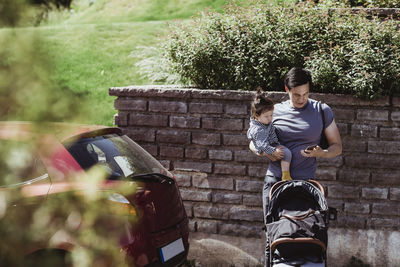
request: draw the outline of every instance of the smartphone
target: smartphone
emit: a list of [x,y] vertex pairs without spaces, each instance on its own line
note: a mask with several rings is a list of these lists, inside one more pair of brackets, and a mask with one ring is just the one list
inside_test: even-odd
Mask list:
[[305,152],[306,153],[310,153],[306,151],[312,151],[315,147],[316,149],[317,145],[313,145],[306,147]]

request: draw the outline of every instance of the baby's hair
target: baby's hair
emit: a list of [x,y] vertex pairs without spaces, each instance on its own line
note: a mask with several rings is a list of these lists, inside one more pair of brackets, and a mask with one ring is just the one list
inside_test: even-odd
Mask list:
[[256,116],[260,116],[264,111],[268,111],[273,110],[274,106],[274,105],[273,101],[264,96],[263,95],[263,91],[261,87],[258,87],[257,89],[257,93],[251,105],[251,114],[253,118]]

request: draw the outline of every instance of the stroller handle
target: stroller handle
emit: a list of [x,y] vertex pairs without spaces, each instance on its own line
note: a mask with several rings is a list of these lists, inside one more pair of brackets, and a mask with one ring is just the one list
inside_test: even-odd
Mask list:
[[[270,192],[269,193],[269,199],[271,199],[273,192],[278,188],[285,183],[289,182],[291,181],[279,181],[272,185]],[[318,188],[321,192],[324,197],[325,195],[325,191],[323,187],[320,183],[315,180],[311,179],[310,179],[306,181],[309,182]]]
[[286,243],[311,243],[317,245],[325,252],[327,248],[325,244],[321,241],[317,239],[309,237],[303,237],[299,238],[280,238],[271,243],[271,248],[270,248],[272,252],[275,250],[278,245]]

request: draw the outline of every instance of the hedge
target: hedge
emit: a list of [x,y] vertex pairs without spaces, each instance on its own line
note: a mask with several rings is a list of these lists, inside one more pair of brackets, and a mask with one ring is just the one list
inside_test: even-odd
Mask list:
[[395,20],[372,18],[366,14],[353,14],[348,10],[335,10],[303,4],[299,4],[292,8],[263,5],[243,8],[236,6],[231,6],[222,14],[214,12],[205,12],[190,22],[172,25],[169,36],[161,42],[157,55],[153,59],[153,69],[148,68],[149,60],[141,62],[146,75],[156,81],[178,74],[181,82],[203,88],[215,89],[252,90],[259,86],[268,91],[281,90],[283,76],[292,66],[301,66],[309,69],[313,74],[315,92],[352,94],[368,99],[386,95],[400,95],[400,45],[399,22]]

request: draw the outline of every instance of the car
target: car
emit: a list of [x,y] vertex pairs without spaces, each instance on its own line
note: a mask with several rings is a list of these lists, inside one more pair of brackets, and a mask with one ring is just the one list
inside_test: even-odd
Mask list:
[[[24,259],[43,260],[48,255],[62,255],[62,260],[67,259],[69,254],[79,247],[90,249],[91,245],[79,243],[74,236],[85,228],[85,220],[80,212],[76,215],[75,197],[63,197],[71,194],[90,199],[94,194],[107,196],[94,208],[106,210],[108,203],[112,207],[110,216],[102,216],[95,226],[101,228],[107,239],[112,227],[120,230],[117,237],[118,245],[125,263],[135,266],[179,266],[186,263],[189,249],[189,235],[188,220],[180,194],[178,185],[173,175],[167,170],[151,155],[116,127],[97,126],[61,123],[42,123],[3,121],[0,125],[0,176],[0,224],[0,231],[9,214],[19,212],[16,223],[7,221],[8,225],[25,225],[22,230],[31,229],[28,224],[42,206],[57,207],[40,214],[47,218],[47,223],[54,221],[53,216],[61,216],[62,225],[75,225],[73,230],[57,229],[49,234],[43,234],[50,231],[51,226],[45,226],[43,230],[34,230],[40,233],[40,242],[25,239],[22,243],[23,252],[19,251],[14,253],[23,253]],[[9,244],[4,244],[6,239],[0,242],[0,262],[6,252],[15,240],[22,241],[15,237]],[[97,179],[95,186],[88,181],[93,174],[99,176],[104,175],[106,179]],[[1,195],[8,195],[6,209],[1,203]],[[115,223],[111,221],[110,217],[123,219]],[[68,207],[66,212],[61,212],[59,206]],[[123,209],[115,209],[117,203]],[[126,211],[123,215],[119,210]],[[77,217],[81,219],[70,219]]]

